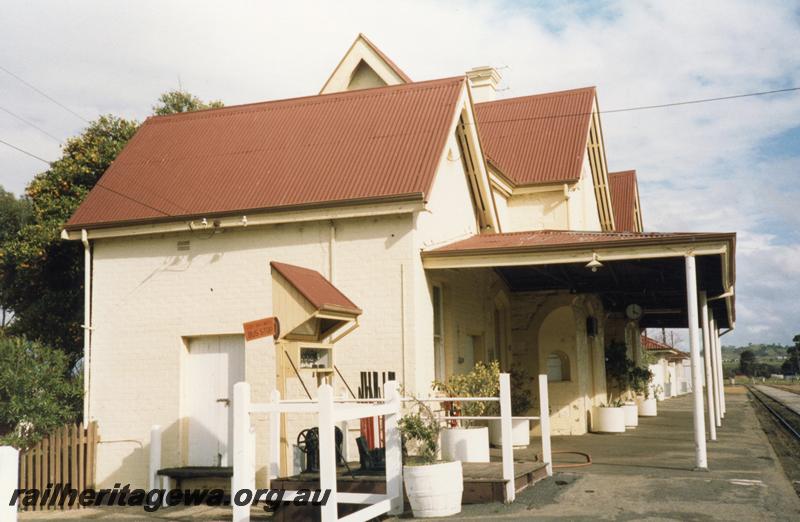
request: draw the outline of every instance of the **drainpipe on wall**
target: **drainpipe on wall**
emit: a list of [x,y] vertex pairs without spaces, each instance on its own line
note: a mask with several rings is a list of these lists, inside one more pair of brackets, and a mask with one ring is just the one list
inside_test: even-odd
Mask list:
[[334,279],[334,251],[336,235],[335,223],[332,219],[330,222],[329,247],[329,265],[328,270],[329,276],[329,280],[333,285]]
[[569,203],[570,198],[569,189],[569,185],[565,183],[563,186],[563,190],[565,202],[566,211],[567,231],[572,229],[571,223],[571,219]]
[[90,422],[90,377],[91,355],[91,305],[92,267],[91,246],[86,229],[81,229],[81,238],[84,248],[84,323],[82,326],[84,330],[83,363],[83,389],[84,393],[83,408],[83,415],[84,423]]

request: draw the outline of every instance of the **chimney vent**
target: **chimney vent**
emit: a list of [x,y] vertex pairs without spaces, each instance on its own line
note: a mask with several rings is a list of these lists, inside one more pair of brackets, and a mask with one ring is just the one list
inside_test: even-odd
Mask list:
[[472,94],[473,102],[478,103],[495,100],[498,86],[502,77],[495,68],[490,66],[483,66],[481,67],[475,67],[466,73],[469,80]]

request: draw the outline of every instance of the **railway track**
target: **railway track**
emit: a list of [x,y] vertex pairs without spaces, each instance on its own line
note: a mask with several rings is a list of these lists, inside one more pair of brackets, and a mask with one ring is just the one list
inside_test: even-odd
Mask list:
[[753,386],[747,386],[749,394],[752,399],[751,403],[762,427],[772,446],[784,472],[794,488],[797,495],[800,496],[800,415],[776,399],[765,394]]
[[768,396],[755,388],[754,386],[748,385],[748,390],[751,394],[778,422],[782,426],[797,440],[800,441],[800,415],[789,409],[779,401],[772,397]]

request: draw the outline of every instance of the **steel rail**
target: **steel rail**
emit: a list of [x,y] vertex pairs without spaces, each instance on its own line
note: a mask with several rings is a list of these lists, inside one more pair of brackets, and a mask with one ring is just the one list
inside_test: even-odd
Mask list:
[[[752,387],[753,386],[748,385],[748,389],[755,398],[793,435],[796,439],[800,440],[800,433],[781,415],[771,407],[758,395],[762,393]],[[782,405],[783,403],[771,397],[769,398]]]

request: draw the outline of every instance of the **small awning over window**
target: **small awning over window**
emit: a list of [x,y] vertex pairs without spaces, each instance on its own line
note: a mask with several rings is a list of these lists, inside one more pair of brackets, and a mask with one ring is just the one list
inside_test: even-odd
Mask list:
[[[319,342],[340,332],[347,326],[346,334],[357,326],[357,318],[363,311],[358,307],[328,280],[315,270],[278,262],[271,262],[273,285],[273,312],[281,322],[281,338],[295,340]],[[334,339],[341,338],[343,334]]]

